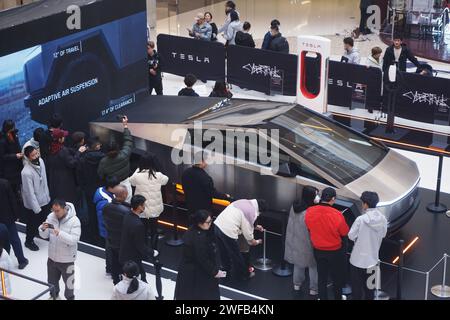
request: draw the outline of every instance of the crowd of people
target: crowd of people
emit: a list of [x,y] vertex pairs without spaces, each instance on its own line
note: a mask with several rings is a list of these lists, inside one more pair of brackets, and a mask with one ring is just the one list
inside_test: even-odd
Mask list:
[[[138,168],[132,173],[130,164],[133,142],[126,115],[122,119],[124,140],[120,145],[114,138],[105,146],[95,137],[90,137],[84,132],[70,133],[64,129],[62,117],[56,114],[51,118],[47,129],[37,128],[30,139],[21,147],[15,123],[11,120],[4,121],[0,137],[0,268],[9,270],[14,268],[9,255],[12,246],[19,268],[24,270],[30,262],[25,255],[15,222],[19,220],[26,224],[25,247],[32,251],[40,250],[35,238],[48,239],[47,281],[56,288],[51,298],[59,298],[61,277],[65,285],[64,297],[69,300],[75,299],[73,282],[79,241],[82,237],[87,241],[105,248],[105,272],[111,276],[113,285],[112,299],[133,300],[153,300],[156,296],[147,281],[143,261],[154,261],[159,257],[158,234],[158,218],[164,211],[162,188],[169,183],[169,177],[164,174],[155,155],[147,153],[140,157]],[[387,230],[387,220],[376,208],[379,200],[377,193],[365,192],[361,195],[364,213],[349,227],[342,213],[333,207],[336,199],[336,191],[329,187],[320,192],[315,187],[305,186],[301,198],[292,204],[286,233],[285,260],[294,265],[293,288],[299,292],[309,275],[309,294],[323,300],[328,299],[327,284],[331,275],[335,299],[342,299],[342,289],[347,278],[346,237],[355,243],[349,259],[353,299],[373,299],[373,289],[367,286],[370,271],[378,262],[378,252]],[[186,207],[190,216],[191,225],[183,237],[184,243],[175,292],[175,300],[220,299],[219,279],[234,279],[247,282],[256,275],[250,260],[250,248],[262,244],[262,239],[255,239],[255,231],[263,232],[264,228],[258,223],[259,216],[269,208],[263,199],[239,199],[235,201],[229,195],[216,190],[213,180],[205,170],[207,166],[207,154],[201,153],[194,165],[183,172],[182,179]],[[220,28],[215,24],[211,13],[198,14],[189,35],[202,41],[217,41],[221,34],[226,41],[226,45],[256,46],[250,31],[250,22],[242,22],[234,1],[226,1],[226,20]],[[387,49],[382,60],[382,49],[376,46],[367,60],[367,66],[381,68],[385,73],[390,65],[397,64],[399,71],[406,71],[407,59],[420,68],[420,64],[403,42],[401,36],[396,36],[393,45]],[[160,60],[153,41],[147,45],[150,93],[163,94]],[[280,32],[280,22],[274,18],[264,38],[261,49],[289,53],[289,44]],[[352,38],[345,38],[342,61],[353,64],[360,64],[361,58]],[[217,81],[209,97],[229,98],[233,96],[225,82]],[[179,96],[199,96],[193,88],[198,78],[189,73],[184,80],[186,87],[179,92]],[[213,220],[213,198],[229,200],[230,204]],[[11,294],[10,278],[6,278],[7,295]]]
[[[232,1],[225,2],[225,12],[226,18],[223,24],[219,29],[213,21],[213,17],[210,12],[202,13],[198,13],[195,18],[195,22],[192,29],[187,29],[189,36],[202,41],[219,41],[218,36],[221,35],[225,41],[225,45],[237,45],[255,48],[256,46],[253,37],[250,33],[251,23],[247,21],[242,21],[240,14],[236,7],[236,4]],[[265,36],[261,49],[285,53],[289,53],[289,44],[286,38],[283,37],[280,31],[280,22],[276,19],[271,22],[270,29]]]
[[[84,132],[74,132],[66,142],[69,132],[63,129],[62,117],[55,114],[50,121],[47,131],[41,128],[35,130],[32,138],[21,148],[15,123],[7,119],[3,124],[0,140],[0,187],[1,191],[0,206],[0,267],[11,271],[13,265],[9,255],[12,247],[20,269],[25,269],[30,262],[25,256],[16,223],[19,219],[26,224],[25,247],[32,251],[40,250],[35,238],[48,239],[47,282],[55,287],[51,298],[59,298],[59,284],[61,276],[65,285],[64,297],[68,300],[75,299],[73,282],[79,241],[82,236],[88,242],[105,247],[106,257],[106,273],[111,275],[115,286],[113,298],[141,297],[156,298],[149,286],[143,284],[146,280],[142,260],[150,261],[158,256],[156,236],[156,220],[163,210],[161,188],[169,179],[157,170],[157,160],[153,154],[142,155],[138,168],[134,173],[130,172],[130,158],[133,144],[127,117],[123,117],[123,141],[122,146],[113,139],[104,149],[97,137],[88,138]],[[140,281],[135,281],[137,268],[141,277]],[[11,294],[9,276],[7,294]],[[130,287],[123,293],[124,286]],[[133,194],[132,184],[136,189]]]
[[[75,299],[73,282],[79,241],[83,234],[88,241],[105,247],[105,272],[111,276],[114,287],[112,299],[155,299],[155,295],[147,280],[143,261],[154,261],[159,257],[158,238],[158,218],[164,210],[162,189],[170,180],[162,171],[157,157],[149,153],[141,155],[137,170],[131,172],[130,159],[133,143],[127,117],[123,115],[123,144],[112,140],[104,148],[97,138],[88,138],[83,132],[76,132],[66,141],[69,133],[64,130],[61,118],[54,114],[47,130],[36,129],[32,138],[21,149],[14,122],[5,120],[0,141],[0,158],[3,170],[0,185],[0,268],[12,269],[9,253],[12,246],[20,270],[30,263],[25,257],[15,222],[19,219],[26,224],[25,246],[30,250],[38,251],[39,247],[33,240],[37,237],[48,240],[47,281],[55,287],[53,298],[59,298],[61,277],[65,285],[65,299]],[[194,164],[183,172],[181,180],[191,224],[183,239],[184,244],[175,291],[175,299],[220,299],[219,279],[249,281],[256,273],[250,261],[250,248],[262,244],[262,239],[255,239],[255,231],[264,231],[257,218],[269,208],[263,199],[240,199],[233,201],[229,194],[218,191],[207,171],[207,153],[201,152],[194,157]],[[387,228],[386,218],[377,210],[378,196],[372,192],[364,192],[361,197],[365,214],[357,218],[350,230],[342,213],[335,209],[336,191],[331,188],[324,189],[320,195],[316,188],[307,186],[303,188],[302,197],[292,205],[287,227],[285,260],[294,265],[293,286],[297,292],[306,281],[306,271],[309,276],[309,293],[323,300],[327,299],[327,283],[330,274],[334,287],[334,297],[341,300],[347,272],[346,255],[347,244],[343,239],[347,237],[355,243],[350,259],[353,299],[373,299],[373,289],[366,286],[371,269],[378,263],[378,252]],[[228,200],[230,204],[213,220],[213,198]],[[83,201],[89,203],[87,217],[80,214]],[[9,278],[6,285],[11,288]]]

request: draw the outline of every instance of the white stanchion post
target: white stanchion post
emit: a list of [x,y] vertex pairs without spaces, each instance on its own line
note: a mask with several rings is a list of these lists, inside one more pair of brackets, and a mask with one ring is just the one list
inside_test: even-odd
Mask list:
[[443,275],[442,284],[440,285],[433,286],[431,289],[431,293],[436,296],[440,298],[450,298],[450,287],[446,285],[446,277],[447,261],[448,255],[444,253],[444,264]]
[[271,260],[266,258],[266,235],[267,233],[265,229],[264,228],[263,235],[263,257],[259,259],[257,259],[254,265],[254,268],[261,271],[268,271],[272,269],[272,262]]

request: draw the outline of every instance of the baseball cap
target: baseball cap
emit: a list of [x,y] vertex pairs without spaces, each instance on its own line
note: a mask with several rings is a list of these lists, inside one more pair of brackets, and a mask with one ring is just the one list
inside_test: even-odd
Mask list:
[[64,130],[56,128],[52,130],[52,138],[55,139],[59,139],[65,137],[67,137],[69,133],[67,133],[69,132]]

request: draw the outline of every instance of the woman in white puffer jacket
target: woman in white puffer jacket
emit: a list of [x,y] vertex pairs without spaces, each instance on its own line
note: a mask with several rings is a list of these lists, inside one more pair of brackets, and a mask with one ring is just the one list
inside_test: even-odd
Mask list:
[[140,216],[143,220],[146,227],[146,234],[150,228],[152,249],[157,250],[157,222],[158,218],[164,209],[161,191],[161,187],[167,184],[169,179],[167,176],[157,171],[157,158],[153,155],[147,153],[140,159],[139,167],[131,177],[130,182],[132,186],[136,187],[135,191],[135,195],[143,195],[146,199],[145,206],[145,210]]

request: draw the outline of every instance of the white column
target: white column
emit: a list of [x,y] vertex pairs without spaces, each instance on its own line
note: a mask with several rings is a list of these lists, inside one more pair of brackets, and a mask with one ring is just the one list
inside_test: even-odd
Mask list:
[[146,0],[147,4],[147,24],[149,29],[150,35],[151,40],[156,40],[156,33],[157,19],[157,15],[156,0]]

